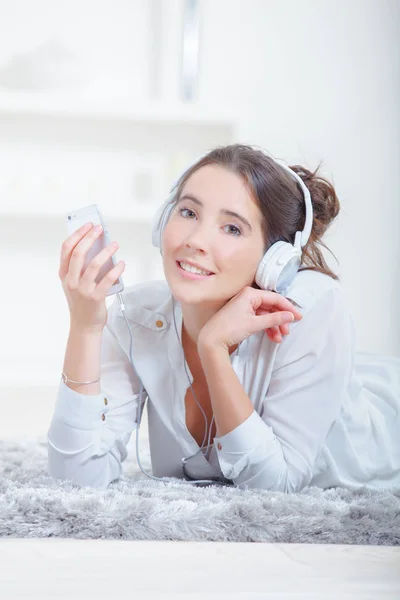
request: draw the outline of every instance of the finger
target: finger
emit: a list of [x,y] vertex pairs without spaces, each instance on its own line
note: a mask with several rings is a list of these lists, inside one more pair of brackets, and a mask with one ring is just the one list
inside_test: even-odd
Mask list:
[[96,287],[95,291],[93,296],[99,300],[106,296],[111,287],[112,287],[118,278],[123,272],[125,268],[125,262],[121,260],[105,275]]
[[280,326],[280,331],[283,336],[286,335],[288,335],[290,331],[289,324],[284,324]]
[[[288,335],[290,331],[289,326],[288,324],[283,324],[282,326],[270,328],[273,330],[277,330],[280,329],[281,334],[284,335]],[[267,314],[271,314],[275,311],[271,310],[268,310],[261,308],[256,310],[256,315]]]
[[93,223],[90,222],[85,224],[72,234],[64,241],[62,245],[60,254],[59,275],[63,278],[67,274],[69,266],[70,256],[71,252],[75,247],[88,232],[93,227]]
[[268,336],[271,341],[279,343],[282,342],[284,336],[285,336],[289,335],[290,331],[289,324],[283,324],[279,326],[273,326],[265,330]]
[[276,341],[276,340],[279,336],[280,332],[279,327],[275,326],[266,329],[266,332],[271,341]]
[[68,282],[72,287],[76,288],[79,283],[81,277],[85,259],[87,252],[94,242],[102,234],[103,230],[97,230],[95,226],[86,234],[73,250],[71,254],[68,272]]
[[290,311],[294,315],[296,320],[302,319],[302,314],[295,307],[292,302],[283,296],[277,293],[264,290],[256,290],[261,293],[261,304],[259,308],[263,307],[266,308],[272,308],[278,311]]
[[295,319],[293,320],[301,320],[303,316],[301,312],[288,300],[283,298],[284,302],[279,302],[275,304],[270,307],[274,312],[284,311],[286,312],[290,312],[294,315]]
[[257,316],[257,318],[260,328],[265,329],[273,327],[278,327],[278,328],[282,325],[287,324],[293,322],[294,318],[292,312],[275,312],[270,314]]
[[267,328],[266,333],[269,339],[273,342],[275,341],[274,336],[274,332],[269,329],[268,330]]
[[266,330],[269,338],[272,342],[278,343],[282,341],[282,336],[281,336],[279,328],[270,328]]
[[114,253],[118,250],[119,246],[117,242],[112,242],[105,248],[100,251],[89,263],[81,277],[81,282],[82,290],[91,291],[97,285],[95,281],[101,268]]

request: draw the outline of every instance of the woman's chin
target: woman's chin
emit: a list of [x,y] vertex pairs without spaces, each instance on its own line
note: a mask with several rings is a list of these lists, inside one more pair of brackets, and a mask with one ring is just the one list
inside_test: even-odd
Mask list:
[[200,304],[210,300],[208,295],[195,290],[186,290],[181,288],[184,286],[177,284],[173,285],[169,285],[172,294],[177,301],[182,304]]
[[176,278],[171,277],[166,280],[174,298],[181,303],[190,304],[203,303],[211,300],[210,290],[205,290],[198,286],[189,284],[185,281],[177,281]]
[[[193,279],[182,276],[182,274],[172,273],[169,269],[165,274],[168,285],[175,300],[182,304],[200,304],[209,303],[221,306],[234,296],[238,292],[233,292],[227,296],[226,286],[222,285],[220,281],[218,281],[219,275],[212,275],[211,278],[214,281],[207,281],[204,279]],[[213,285],[214,282],[220,285]]]

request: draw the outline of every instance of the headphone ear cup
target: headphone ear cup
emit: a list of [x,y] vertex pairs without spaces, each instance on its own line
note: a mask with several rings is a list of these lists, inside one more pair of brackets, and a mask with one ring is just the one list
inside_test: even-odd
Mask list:
[[173,200],[174,196],[174,193],[171,193],[167,200],[158,208],[156,213],[153,219],[152,226],[152,242],[153,246],[161,249],[162,234],[167,223],[174,206]]
[[255,279],[258,286],[262,289],[273,291],[281,293],[288,287],[293,280],[301,264],[301,254],[291,243],[280,241],[272,245],[264,255],[258,266]]

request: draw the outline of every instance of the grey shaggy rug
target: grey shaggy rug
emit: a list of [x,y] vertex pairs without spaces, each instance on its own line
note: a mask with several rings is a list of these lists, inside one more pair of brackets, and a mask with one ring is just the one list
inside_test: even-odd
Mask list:
[[[57,537],[62,538],[96,539],[203,541],[356,544],[400,546],[400,490],[375,491],[364,488],[354,492],[339,487],[325,490],[309,486],[296,494],[258,490],[242,490],[232,487],[196,487],[178,482],[157,482],[146,477],[137,466],[133,446],[124,464],[125,480],[112,483],[106,491],[85,487],[78,487],[64,481],[55,481],[47,474],[47,441],[45,435],[28,440],[0,441],[0,537],[29,538]],[[140,458],[144,469],[150,471],[149,453],[144,448]]]

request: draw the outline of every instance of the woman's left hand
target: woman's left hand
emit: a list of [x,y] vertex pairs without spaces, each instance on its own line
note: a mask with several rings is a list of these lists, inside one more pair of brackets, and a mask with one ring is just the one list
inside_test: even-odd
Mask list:
[[206,324],[200,332],[196,347],[219,348],[229,351],[230,347],[236,345],[251,335],[264,329],[270,339],[278,342],[282,341],[281,332],[284,336],[290,332],[288,324],[294,320],[300,320],[302,315],[289,300],[277,293],[246,286],[235,296],[228,301]]

